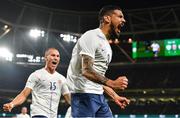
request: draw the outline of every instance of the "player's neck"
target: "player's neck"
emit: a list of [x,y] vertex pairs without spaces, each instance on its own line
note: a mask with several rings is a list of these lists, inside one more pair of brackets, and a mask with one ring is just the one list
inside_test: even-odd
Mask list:
[[102,32],[105,36],[108,41],[110,37],[109,34],[109,27],[106,25],[101,24],[99,28],[100,28]]
[[46,65],[45,70],[47,70],[48,73],[52,74],[56,71],[54,69],[48,68]]

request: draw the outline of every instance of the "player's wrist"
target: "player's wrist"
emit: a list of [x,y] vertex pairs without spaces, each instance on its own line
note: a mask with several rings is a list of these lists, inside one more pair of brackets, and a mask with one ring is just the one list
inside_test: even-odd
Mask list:
[[113,80],[108,79],[105,84],[106,85],[112,88],[113,88]]
[[14,108],[14,105],[11,101],[10,103],[10,107],[13,108]]

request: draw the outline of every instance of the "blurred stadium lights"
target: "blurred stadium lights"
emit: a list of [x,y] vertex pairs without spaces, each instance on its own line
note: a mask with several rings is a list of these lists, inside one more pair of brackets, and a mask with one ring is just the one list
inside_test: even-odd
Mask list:
[[140,105],[146,105],[147,100],[144,98],[139,98],[137,104]]
[[4,25],[4,27],[2,28],[4,31],[8,29],[9,26],[8,25]]
[[22,54],[16,54],[16,61],[19,62],[27,62],[32,63],[30,62],[37,63],[43,63],[44,61],[44,57],[38,56],[35,57],[34,55]]
[[109,44],[119,44],[121,42],[117,39],[113,39],[115,40],[110,39],[109,41],[108,39]]
[[129,118],[136,118],[136,115],[132,114],[131,115],[130,113]]
[[130,98],[131,103],[134,104],[136,103],[134,102],[138,101],[134,98]]
[[108,40],[109,44],[118,44],[122,43],[131,44],[132,42],[132,38],[127,39],[129,40],[121,39],[113,39],[115,40],[112,39]]
[[180,102],[180,98],[172,97],[160,97],[160,98],[153,96],[155,97],[147,97],[133,98],[129,98],[131,102],[131,105],[138,105],[142,106],[149,105],[157,105],[172,104],[178,104]]
[[0,60],[3,60],[12,62],[13,60],[18,64],[23,63],[21,64],[35,63],[33,64],[40,63],[44,63],[44,57],[38,56],[27,54],[16,54],[14,58],[14,54],[13,53],[9,51],[10,50],[4,47],[0,47]]
[[115,113],[114,118],[118,118],[118,114],[116,114]]
[[72,42],[76,43],[77,42],[77,38],[79,37],[68,34],[60,34],[60,37],[63,38],[64,41],[68,42]]
[[147,100],[147,104],[158,104],[158,101],[154,98],[148,98]]
[[146,114],[145,113],[144,118],[147,118],[149,116]]
[[9,50],[9,49],[2,47],[0,47],[0,58],[5,59],[7,61],[12,61],[13,57],[13,55]]
[[1,28],[3,32],[3,33],[0,34],[0,39],[7,34],[7,33],[11,31],[11,27],[7,25],[5,25]]
[[128,43],[132,43],[132,38],[129,38],[128,41]]
[[44,37],[45,33],[45,31],[37,29],[36,27],[35,29],[31,29],[29,33],[30,36],[36,39],[39,37]]
[[115,39],[114,42],[115,44],[119,44],[121,42],[117,39]]

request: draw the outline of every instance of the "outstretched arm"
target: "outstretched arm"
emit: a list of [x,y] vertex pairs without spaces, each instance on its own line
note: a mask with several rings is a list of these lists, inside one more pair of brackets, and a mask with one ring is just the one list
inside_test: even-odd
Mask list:
[[124,109],[130,102],[130,100],[125,97],[122,97],[117,94],[113,89],[107,86],[103,86],[103,88],[106,94],[108,94],[114,101],[119,107],[120,105],[120,108]]
[[14,109],[14,107],[22,104],[27,98],[31,92],[32,90],[31,89],[26,87],[26,88],[23,89],[23,91],[21,91],[21,93],[17,95],[17,96],[14,98],[15,99],[10,102],[3,105],[4,112],[5,111],[9,111],[10,113],[13,107]]
[[102,84],[108,86],[112,88],[118,89],[122,89],[122,90],[126,88],[127,88],[128,82],[127,78],[124,76],[119,77],[115,80],[108,79],[108,78],[96,72],[93,68],[94,61],[93,58],[87,55],[82,55],[82,75],[86,77],[88,79],[94,82]]

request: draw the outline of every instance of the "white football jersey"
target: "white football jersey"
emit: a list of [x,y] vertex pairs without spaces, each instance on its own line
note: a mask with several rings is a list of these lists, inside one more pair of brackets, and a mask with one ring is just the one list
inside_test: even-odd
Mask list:
[[29,118],[31,117],[27,114],[18,114],[16,118]]
[[160,47],[158,43],[152,43],[151,45],[152,51],[158,51]]
[[101,29],[97,28],[98,29],[90,30],[83,34],[76,44],[73,50],[72,55],[72,56],[69,67],[68,66],[67,78],[67,82],[71,91],[71,92],[78,93],[90,93],[101,94],[103,93],[103,89],[101,84],[96,83],[89,80],[83,76],[82,75],[82,64],[81,66],[82,60],[81,55],[83,54],[91,57],[94,59],[94,63],[93,68],[100,74],[104,76],[112,57],[112,51],[107,39],[106,38],[104,34],[102,33]]
[[69,93],[68,87],[67,86],[65,77],[57,72],[51,74],[44,68],[37,70],[30,75],[28,79],[25,87],[31,88],[32,90],[32,97],[31,112],[31,116],[38,115],[43,115],[48,117],[49,118],[57,118],[57,112],[61,94],[63,95]]

